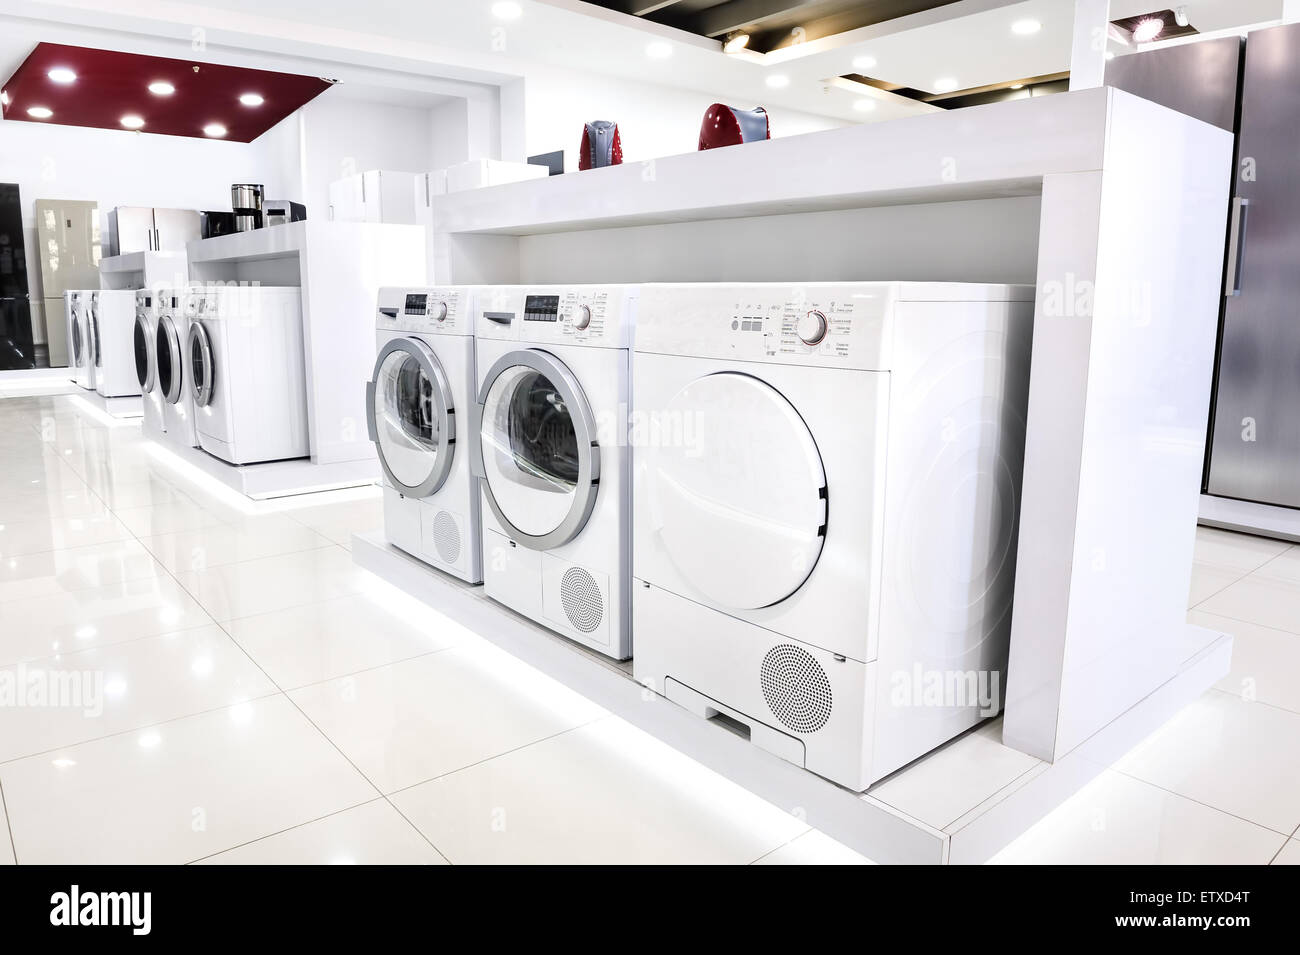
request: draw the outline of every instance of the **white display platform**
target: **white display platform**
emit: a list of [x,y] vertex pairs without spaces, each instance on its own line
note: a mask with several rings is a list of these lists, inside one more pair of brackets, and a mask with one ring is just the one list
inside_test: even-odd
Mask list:
[[114,418],[138,418],[143,416],[143,403],[142,396],[106,397],[95,391],[90,391],[73,385],[76,389],[75,394],[92,407]]
[[125,290],[164,287],[173,287],[184,285],[189,275],[186,252],[172,251],[168,252],[135,252],[101,259],[100,264],[101,287],[105,289]]
[[980,863],[987,860],[1202,692],[1228,670],[1231,637],[1191,627],[1181,670],[1140,704],[1054,764],[1015,751],[997,741],[998,720],[980,727],[900,770],[862,794],[852,792],[750,744],[720,724],[700,718],[656,695],[633,679],[630,664],[620,664],[557,635],[489,600],[482,590],[440,573],[387,543],[380,531],[352,537],[353,562],[610,711],[876,862],[908,864]]
[[1202,525],[1255,534],[1292,542],[1300,542],[1300,510],[1203,494],[1200,501],[1199,521]]

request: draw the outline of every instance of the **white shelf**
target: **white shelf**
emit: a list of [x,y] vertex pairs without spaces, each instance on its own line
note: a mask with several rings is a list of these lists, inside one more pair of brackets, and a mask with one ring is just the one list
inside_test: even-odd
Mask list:
[[193,241],[187,245],[190,265],[220,263],[232,263],[298,256],[306,246],[308,231],[308,221],[301,221],[244,232],[237,232],[221,236]]
[[101,259],[99,268],[102,287],[106,289],[138,289],[150,287],[183,285],[188,277],[187,254],[182,251],[141,251]]

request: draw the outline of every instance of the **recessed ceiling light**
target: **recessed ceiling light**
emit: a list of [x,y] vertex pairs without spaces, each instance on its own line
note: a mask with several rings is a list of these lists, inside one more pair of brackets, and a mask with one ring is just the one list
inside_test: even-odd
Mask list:
[[164,81],[156,81],[148,85],[148,89],[152,94],[160,96],[167,96],[171,95],[175,92],[175,88],[172,83]]
[[670,58],[673,53],[673,48],[671,44],[665,41],[655,41],[648,44],[645,49],[646,54],[649,58],[659,60]]
[[864,97],[860,97],[854,102],[853,107],[856,111],[863,112],[872,112],[876,110],[877,104],[872,100]]
[[751,36],[747,32],[739,31],[732,34],[725,39],[723,46],[723,51],[730,54],[738,52],[746,48]]
[[766,84],[769,88],[778,89],[787,87],[790,81],[788,76],[781,74],[772,74],[766,77]]
[[228,130],[224,125],[217,123],[211,123],[203,127],[203,131],[206,136],[213,138],[221,138],[227,135]]
[[1023,89],[1025,84],[1021,83],[1013,84],[1010,87],[1011,90],[1019,90]]
[[1163,32],[1164,26],[1163,20],[1157,17],[1150,17],[1139,22],[1132,31],[1133,39],[1139,43],[1145,43],[1153,41]]
[[873,69],[878,65],[878,61],[876,57],[869,55],[865,55],[854,58],[852,62],[853,67],[860,73],[869,70]]
[[249,92],[241,95],[239,98],[240,103],[246,106],[251,107],[261,106],[264,102],[264,97],[257,93]]
[[492,15],[497,19],[502,20],[514,20],[519,18],[522,14],[522,9],[520,5],[512,0],[498,0],[500,1],[492,4],[491,11]]
[[1011,27],[1012,32],[1017,35],[1026,36],[1032,35],[1041,31],[1042,25],[1040,21],[1032,19],[1025,19],[1014,22]]
[[121,117],[120,122],[122,126],[128,129],[141,129],[145,124],[144,119],[138,115],[131,114]]
[[955,78],[947,77],[942,77],[935,80],[933,85],[934,92],[941,93],[951,92],[959,89],[960,84]]
[[77,74],[71,69],[64,67],[57,67],[48,71],[47,75],[50,80],[56,83],[63,84],[72,84],[77,78]]
[[47,107],[41,106],[34,106],[27,109],[28,116],[38,119],[47,119],[53,117],[53,111]]

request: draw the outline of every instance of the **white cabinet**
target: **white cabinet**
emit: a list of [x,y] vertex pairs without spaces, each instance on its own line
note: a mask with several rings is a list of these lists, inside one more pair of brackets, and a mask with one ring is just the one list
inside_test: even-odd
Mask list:
[[423,177],[414,173],[372,170],[334,181],[329,187],[329,196],[331,217],[334,221],[400,224],[413,224],[417,223],[416,208],[416,186],[422,184]]

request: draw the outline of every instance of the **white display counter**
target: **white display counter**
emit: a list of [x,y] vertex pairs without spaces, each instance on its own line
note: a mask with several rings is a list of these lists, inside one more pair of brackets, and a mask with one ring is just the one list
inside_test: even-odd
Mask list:
[[[1012,638],[1004,717],[917,761],[858,796],[782,762],[661,700],[644,707],[642,686],[483,600],[454,587],[376,540],[357,539],[356,559],[611,709],[779,805],[804,808],[808,822],[879,861],[978,861],[986,859],[1227,672],[1232,638],[1185,624],[1214,353],[1233,140],[1223,131],[1119,91],[1094,89],[825,132],[436,197],[435,271],[442,283],[886,280],[1029,282],[1038,286]],[[937,791],[943,793],[943,812],[927,810]]]

